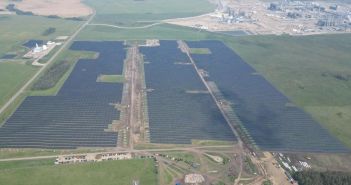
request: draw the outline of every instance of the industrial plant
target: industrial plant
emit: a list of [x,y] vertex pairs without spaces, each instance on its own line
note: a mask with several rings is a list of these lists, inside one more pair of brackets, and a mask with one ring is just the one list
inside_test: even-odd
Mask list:
[[[317,29],[327,31],[350,31],[351,27],[351,8],[340,4],[333,3],[317,2],[309,1],[307,2],[303,1],[283,0],[278,2],[273,2],[267,5],[267,9],[280,19],[290,21],[308,21],[313,22]],[[301,25],[299,30],[293,30],[296,32],[310,32],[317,31],[312,28],[307,28],[309,26]]]
[[299,35],[324,34],[331,33],[336,33],[351,32],[351,5],[344,3],[308,1],[284,0],[278,1],[264,2],[257,0],[238,1],[218,0],[216,10],[212,13],[201,16],[182,19],[171,20],[167,20],[167,23],[197,28],[202,30],[206,30],[216,32],[242,32],[246,34],[264,35],[269,34],[282,35],[280,34]]

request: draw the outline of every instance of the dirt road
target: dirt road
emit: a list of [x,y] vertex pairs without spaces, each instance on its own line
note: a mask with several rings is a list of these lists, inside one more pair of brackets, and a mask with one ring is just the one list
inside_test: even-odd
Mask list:
[[277,162],[272,154],[268,152],[264,152],[265,158],[262,159],[264,167],[265,167],[267,174],[267,175],[274,185],[287,185],[291,184],[288,180],[286,175],[285,175],[284,171],[285,170],[280,167],[277,167]]
[[196,71],[198,75],[199,76],[209,92],[211,96],[215,102],[220,111],[230,127],[232,131],[236,137],[238,141],[239,151],[238,150],[240,161],[240,171],[237,178],[234,183],[234,185],[236,185],[238,184],[240,180],[243,167],[243,160],[244,148],[243,143],[240,137],[240,136],[230,122],[230,121],[225,112],[216,98],[210,87],[202,75],[200,71],[196,65],[190,54],[189,49],[185,42],[183,41],[178,41],[179,46],[183,52],[185,52],[188,56]]
[[138,70],[136,69],[137,55],[137,47],[134,46],[130,49],[131,53],[131,61],[129,61],[130,63],[130,85],[131,83],[130,92],[130,111],[129,115],[130,117],[129,121],[130,135],[129,142],[129,146],[131,150],[134,148],[134,132],[133,134],[135,123],[136,125],[137,118],[136,113],[137,109],[136,104],[136,98],[137,94],[136,89],[136,74]]
[[89,26],[100,26],[111,27],[121,29],[143,29],[152,27],[158,25],[163,24],[165,23],[159,22],[155,22],[157,23],[153,23],[148,25],[142,26],[128,27],[124,26],[120,26],[108,24],[89,24]]
[[[192,151],[200,149],[206,149],[217,148],[219,149],[215,151],[217,152],[221,152],[220,148],[231,148],[234,146],[226,145],[219,145],[215,146],[207,146],[187,147],[182,147],[158,149],[143,149],[139,150],[133,149],[114,149],[104,152],[98,152],[101,153],[122,152],[132,152],[137,153],[142,152],[140,153],[147,152],[158,152],[177,151]],[[61,155],[48,155],[44,156],[26,157],[15,158],[12,158],[0,159],[0,162],[11,161],[31,160],[41,159],[45,159],[54,158]],[[88,153],[75,153],[77,154],[72,154],[75,155],[86,154]],[[89,154],[96,154],[96,152],[89,152]],[[222,152],[224,152],[228,153],[228,151],[226,150]],[[63,155],[64,156],[69,156],[67,155]]]

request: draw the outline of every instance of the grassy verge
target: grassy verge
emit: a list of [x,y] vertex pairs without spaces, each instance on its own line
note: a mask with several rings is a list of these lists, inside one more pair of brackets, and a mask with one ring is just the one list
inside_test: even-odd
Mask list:
[[211,140],[192,140],[192,145],[201,146],[211,146],[226,145],[232,145],[236,143],[231,141],[227,141]]
[[1,62],[0,65],[0,106],[1,106],[6,103],[6,101],[16,93],[18,89],[20,89],[26,82],[30,77],[34,75],[38,68],[21,62]]
[[25,93],[20,94],[20,96],[7,107],[0,115],[0,127],[4,124],[7,119],[13,114],[22,102],[24,100],[28,93],[27,92],[23,92]]
[[170,152],[161,152],[161,154],[168,155],[170,159],[171,158],[177,158],[182,160],[183,161],[199,162],[199,160],[195,158],[193,154],[189,152],[181,151],[172,151]]
[[80,153],[99,152],[105,152],[108,150],[106,149],[95,148],[93,149],[86,148],[88,149],[82,148],[78,148],[80,149],[68,150],[64,150],[44,149],[0,149],[0,159],[18,158],[27,157],[44,156],[59,155],[76,154]]
[[97,82],[115,83],[124,83],[125,81],[125,79],[123,75],[100,75],[97,80]]
[[190,48],[190,53],[193,54],[211,54],[211,51],[207,48]]

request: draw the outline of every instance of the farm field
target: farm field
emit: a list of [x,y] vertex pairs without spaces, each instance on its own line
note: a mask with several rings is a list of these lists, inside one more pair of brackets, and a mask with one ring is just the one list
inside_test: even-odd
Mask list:
[[121,184],[131,184],[133,180],[139,180],[141,184],[156,185],[157,183],[157,179],[153,160],[144,160],[140,159],[117,161],[108,161],[96,163],[88,163],[72,165],[66,165],[54,166],[54,159],[49,159],[47,160],[36,160],[24,161],[4,162],[0,162],[0,181],[5,184],[10,185],[32,184],[39,185],[51,184],[54,185],[67,185],[71,184],[80,185],[94,185],[99,184],[104,185]]
[[176,41],[160,41],[160,47],[141,47],[141,53],[144,54],[145,66],[145,72],[146,88],[149,89],[147,95],[149,118],[151,143],[157,143],[190,144],[192,139],[203,140],[222,140],[233,141],[235,138],[232,132],[200,78],[191,64],[186,54],[181,52]]
[[226,99],[232,103],[232,106],[242,123],[256,143],[261,149],[271,151],[296,151],[319,152],[340,152],[347,151],[340,142],[333,137],[307,114],[292,104],[289,99],[282,94],[237,55],[222,43],[217,41],[202,41],[198,42],[188,42],[189,48],[201,48],[208,47],[212,54],[191,54],[198,67],[208,72],[208,81],[214,81]]
[[[87,0],[83,2],[92,7],[96,10],[97,14],[93,22],[94,23],[101,23],[117,25],[133,25],[142,23],[144,21],[152,22],[157,21],[164,19],[176,18],[193,16],[211,12],[215,9],[215,5],[210,3],[205,0],[194,0],[190,1],[184,0],[161,0],[139,1],[117,0],[119,1],[109,0],[102,0],[98,1],[94,0]],[[192,7],[197,7],[195,9]]]
[[13,1],[8,3],[15,3],[16,7],[21,10],[24,11],[28,11],[33,13],[36,15],[50,16],[54,15],[67,18],[82,17],[92,14],[92,12],[91,8],[80,2],[82,1],[78,0],[53,0],[49,1],[35,0],[26,0],[22,1]]
[[1,106],[26,82],[26,79],[30,78],[37,70],[37,68],[29,65],[25,64],[25,62],[0,62],[0,77],[1,75],[0,82],[0,106]]
[[[7,26],[2,26],[0,30],[0,42],[2,43],[0,46],[0,57],[7,53],[15,53],[23,50],[22,44],[29,40],[33,39],[42,40],[50,40],[54,39],[58,36],[67,35],[71,35],[78,27],[82,23],[79,21],[75,21],[60,19],[53,19],[37,16],[31,16],[9,15],[0,15],[0,24]],[[56,28],[55,32],[51,34],[47,35],[43,34],[49,27]],[[24,23],[31,23],[29,24],[22,24]]]
[[76,42],[71,46],[71,50],[95,51],[99,53],[99,57],[95,59],[80,59],[75,66],[72,72],[56,96],[43,97],[43,96],[28,96],[21,105],[0,129],[0,147],[11,147],[50,148],[73,148],[86,146],[93,147],[116,147],[117,133],[104,131],[112,121],[119,119],[119,111],[109,103],[115,104],[120,103],[123,84],[116,84],[96,82],[97,77],[102,74],[111,75],[115,75],[122,74],[123,66],[123,61],[125,57],[125,50],[122,42]]

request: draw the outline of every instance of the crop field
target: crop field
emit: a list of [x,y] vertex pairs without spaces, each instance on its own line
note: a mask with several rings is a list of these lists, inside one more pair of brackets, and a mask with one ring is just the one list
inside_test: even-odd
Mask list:
[[326,130],[313,120],[311,116],[306,113],[292,104],[289,99],[272,86],[267,80],[260,75],[250,66],[246,63],[236,54],[222,43],[218,41],[203,41],[199,42],[188,42],[189,47],[194,48],[209,48],[212,54],[208,55],[204,54],[191,54],[199,68],[206,70],[209,74],[208,80],[214,81],[227,99],[233,103],[233,108],[256,143],[261,148],[265,150],[280,151],[297,151],[320,152],[344,152],[348,150],[335,138]]
[[152,144],[153,143],[190,144],[193,139],[202,140],[221,140],[234,141],[235,139],[233,134],[212,98],[191,64],[186,54],[181,52],[176,41],[161,41],[161,47],[146,47],[139,50],[144,54],[145,64],[145,75],[146,85],[148,89],[147,97],[150,127],[150,135]]
[[[16,90],[20,88],[23,83],[25,83],[25,79],[29,78],[30,76],[34,74],[37,69],[35,67],[27,65],[23,63],[15,62],[0,62],[0,75],[3,79],[0,80],[0,106],[2,106],[6,101],[8,99],[13,95],[12,93],[16,92]],[[21,71],[20,73],[17,71]],[[6,78],[6,83],[5,81]]]
[[107,161],[96,163],[87,163],[72,165],[54,165],[54,159],[48,159],[44,160],[13,161],[7,162],[0,162],[0,180],[1,184],[12,185],[21,185],[25,184],[30,185],[68,185],[72,184],[77,185],[97,185],[95,184],[104,185],[131,185],[133,180],[138,180],[140,184],[153,185],[157,185],[157,176],[155,173],[155,166],[154,161],[150,159],[146,160],[140,159],[113,161]]
[[143,21],[156,21],[164,19],[187,17],[207,13],[212,11],[215,9],[215,5],[210,3],[206,0],[194,0],[190,1],[186,0],[143,0],[139,1],[119,0],[98,0],[100,1],[92,0],[87,0],[83,2],[97,10],[97,14],[93,22],[100,23],[114,24],[116,25],[137,24]]
[[119,111],[112,105],[119,103],[121,99],[123,84],[115,83],[108,83],[96,82],[99,75],[118,75],[122,74],[125,52],[124,47],[122,42],[74,42],[70,49],[73,50],[94,51],[99,53],[98,59],[80,59],[75,66],[72,72],[56,96],[28,96],[21,105],[0,129],[0,147],[9,148],[66,148],[89,147],[114,147],[117,142],[117,133],[109,132],[104,131],[113,120],[119,119]]

